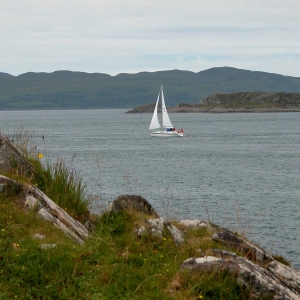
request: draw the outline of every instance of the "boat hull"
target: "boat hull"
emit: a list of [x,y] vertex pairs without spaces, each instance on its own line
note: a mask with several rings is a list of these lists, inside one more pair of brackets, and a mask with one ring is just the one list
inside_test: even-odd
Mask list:
[[149,132],[150,136],[155,137],[183,137],[183,133],[182,132],[172,131],[174,132],[166,131],[157,131],[153,132]]

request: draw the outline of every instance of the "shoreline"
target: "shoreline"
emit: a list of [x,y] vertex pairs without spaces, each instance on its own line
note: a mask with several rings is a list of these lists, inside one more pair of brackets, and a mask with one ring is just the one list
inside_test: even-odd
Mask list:
[[[300,112],[300,108],[272,108],[268,109],[254,108],[253,109],[239,108],[235,109],[231,108],[228,109],[220,107],[209,108],[195,107],[172,107],[168,108],[168,113],[266,113],[287,112]],[[150,109],[145,109],[141,110],[137,109],[133,109],[125,112],[126,113],[130,113],[134,114],[139,113],[153,113],[153,109],[151,107],[151,111]]]

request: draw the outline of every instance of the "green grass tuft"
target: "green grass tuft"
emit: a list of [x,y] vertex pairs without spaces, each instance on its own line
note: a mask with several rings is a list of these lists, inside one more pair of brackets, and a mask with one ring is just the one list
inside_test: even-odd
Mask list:
[[90,215],[88,208],[92,201],[86,192],[86,188],[82,181],[80,174],[75,171],[68,168],[63,160],[59,160],[54,164],[47,162],[46,165],[42,165],[39,161],[35,161],[34,164],[36,170],[33,177],[32,182],[35,185],[60,206],[67,211],[70,215],[79,220],[82,220]]

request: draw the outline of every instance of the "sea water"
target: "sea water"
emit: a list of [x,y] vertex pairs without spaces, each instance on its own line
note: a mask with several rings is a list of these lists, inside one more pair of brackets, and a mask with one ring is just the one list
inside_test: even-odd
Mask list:
[[283,255],[292,262],[293,266],[300,268],[300,242],[299,238],[300,218],[300,183],[300,113],[242,113],[208,114],[199,113],[169,114],[174,126],[185,130],[185,138],[160,138],[150,137],[147,133],[152,114],[126,114],[124,110],[62,110],[60,111],[0,111],[0,130],[3,134],[10,135],[22,128],[32,133],[38,150],[45,155],[44,160],[56,161],[57,157],[64,159],[67,164],[79,171],[89,191],[96,198],[91,208],[99,212],[110,201],[122,194],[137,194],[147,199],[162,216],[170,218],[194,218],[207,220],[232,230],[242,232],[252,241],[260,245],[272,253]]

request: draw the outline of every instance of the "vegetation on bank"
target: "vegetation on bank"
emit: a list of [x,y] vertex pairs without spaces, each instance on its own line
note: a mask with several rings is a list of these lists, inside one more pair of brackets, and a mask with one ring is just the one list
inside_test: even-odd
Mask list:
[[[138,213],[123,211],[116,213],[105,213],[95,221],[96,228],[83,246],[75,245],[56,228],[37,217],[33,210],[25,213],[7,198],[2,195],[0,199],[0,298],[5,299],[175,299],[248,299],[248,292],[238,284],[233,276],[220,271],[205,274],[201,276],[185,271],[179,271],[180,264],[187,258],[199,255],[196,250],[220,247],[209,238],[209,232],[205,229],[201,229],[194,232],[186,232],[186,243],[181,246],[175,246],[171,238],[156,239],[147,235],[140,239],[133,232],[133,228],[142,223],[144,216]],[[41,245],[47,243],[55,243],[56,247],[42,250]],[[34,239],[33,234],[43,234],[47,237],[42,240]]]
[[202,98],[198,106],[201,107],[215,107],[227,109],[260,109],[264,110],[277,109],[300,109],[300,93],[287,93],[281,92],[277,93],[251,92],[240,92],[236,93],[226,94],[220,93],[212,95]]
[[[15,133],[12,139],[25,156],[26,160],[30,165],[30,171],[22,172],[16,169],[12,169],[9,174],[4,174],[11,178],[24,183],[35,185],[50,198],[77,220],[81,221],[89,217],[89,206],[92,201],[90,196],[87,192],[86,187],[83,183],[79,172],[68,166],[66,164],[64,160],[60,158],[54,163],[47,158],[42,153],[38,153],[37,148],[31,134],[23,130]],[[14,165],[14,158],[12,158],[12,165]]]

